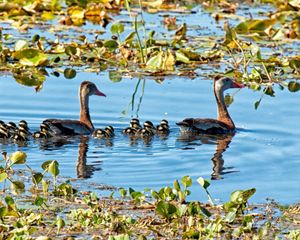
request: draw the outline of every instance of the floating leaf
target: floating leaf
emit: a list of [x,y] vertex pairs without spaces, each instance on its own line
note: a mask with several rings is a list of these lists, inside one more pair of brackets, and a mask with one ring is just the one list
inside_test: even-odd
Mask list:
[[178,180],[175,180],[173,184],[175,190],[176,189],[178,191],[180,191],[181,190]]
[[48,167],[48,172],[50,172],[55,178],[59,173],[59,163],[55,160],[51,162]]
[[182,178],[182,183],[185,187],[186,188],[191,186],[192,184],[192,180],[190,176],[185,176],[183,177]]
[[118,48],[119,45],[117,41],[113,40],[106,40],[105,42],[104,40],[103,46],[107,48],[111,51],[113,51]]
[[110,72],[109,70],[109,79],[113,82],[120,82],[122,79],[122,75],[119,71],[115,70],[111,70]]
[[77,71],[71,68],[66,68],[64,71],[64,76],[66,79],[70,79],[75,78],[77,73],[75,72]]
[[122,33],[123,31],[124,33],[124,26],[123,24],[119,22],[116,22],[112,24],[111,29],[110,29],[112,34],[116,34],[118,35]]
[[294,81],[290,81],[288,85],[288,88],[290,92],[296,92],[300,90],[300,84],[298,82]]
[[26,153],[19,151],[14,152],[11,156],[10,159],[13,165],[14,164],[24,164],[26,161],[27,156]]
[[15,45],[15,51],[19,51],[23,49],[28,48],[28,42],[24,40],[18,40]]
[[32,182],[36,185],[38,185],[41,181],[43,178],[43,174],[38,172],[36,173],[34,173],[32,177]]
[[225,96],[224,100],[227,107],[232,104],[234,100],[232,95],[231,95],[227,93]]
[[27,66],[41,66],[45,64],[47,60],[47,55],[43,53],[39,50],[31,48],[27,48],[27,49],[20,50],[13,53],[13,57],[20,60],[20,64]]
[[77,51],[76,47],[70,45],[65,48],[65,53],[70,56],[75,55]]

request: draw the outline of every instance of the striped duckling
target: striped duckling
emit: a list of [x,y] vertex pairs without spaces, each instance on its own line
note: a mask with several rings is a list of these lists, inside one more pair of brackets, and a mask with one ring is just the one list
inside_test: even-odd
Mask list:
[[152,122],[150,121],[145,121],[143,125],[143,129],[140,130],[139,133],[141,137],[151,137],[155,135],[156,130]]
[[17,125],[13,122],[9,122],[6,124],[6,128],[10,134],[11,135],[12,135],[18,130]]
[[130,122],[130,126],[124,129],[123,129],[122,133],[128,135],[133,135],[137,134],[138,131],[142,129],[142,127],[141,127],[139,119],[135,118],[132,118]]
[[164,120],[161,120],[160,124],[156,127],[156,132],[161,135],[169,134],[170,130],[169,128],[168,121],[166,119],[162,119]]
[[94,134],[92,134],[94,138],[100,139],[105,138],[110,138],[114,136],[114,128],[111,126],[107,126],[104,130],[102,129],[97,129],[92,133]]
[[11,135],[7,128],[6,124],[2,121],[0,119],[0,138],[9,138]]
[[21,120],[18,125],[18,129],[16,131],[12,136],[13,141],[19,142],[26,141],[27,141],[30,134],[28,125],[26,121],[25,120]]
[[45,139],[51,137],[51,135],[49,133],[50,129],[49,126],[45,123],[41,123],[40,126],[40,130],[35,132],[32,134],[33,138],[38,138]]

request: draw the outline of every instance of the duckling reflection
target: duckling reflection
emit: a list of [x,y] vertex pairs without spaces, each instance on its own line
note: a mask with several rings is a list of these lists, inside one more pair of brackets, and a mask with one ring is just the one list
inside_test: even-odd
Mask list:
[[203,134],[199,135],[191,134],[187,134],[181,133],[180,137],[176,140],[183,142],[190,142],[198,140],[202,141],[201,142],[201,144],[207,144],[216,143],[216,150],[211,160],[212,160],[213,165],[212,169],[211,178],[213,180],[218,180],[223,178],[222,176],[229,173],[238,172],[235,170],[229,170],[233,168],[231,167],[224,167],[224,163],[223,154],[229,146],[234,136],[234,133],[225,134],[219,135],[213,135]]

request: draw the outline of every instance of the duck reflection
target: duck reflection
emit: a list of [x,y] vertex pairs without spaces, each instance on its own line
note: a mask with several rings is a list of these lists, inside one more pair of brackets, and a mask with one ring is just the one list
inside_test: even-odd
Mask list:
[[[204,134],[200,135],[190,134],[181,133],[180,137],[177,140],[181,142],[187,142],[189,143],[200,140],[201,144],[216,144],[216,150],[211,160],[212,160],[213,165],[212,169],[211,178],[213,180],[218,180],[223,178],[222,176],[229,173],[238,172],[235,170],[231,170],[234,168],[232,167],[224,167],[224,163],[223,154],[229,146],[234,136],[234,133],[225,134],[219,135],[212,135]],[[190,149],[188,146],[186,149]]]
[[[102,168],[98,165],[102,164],[102,161],[99,161],[95,164],[87,164],[87,155],[89,147],[89,141],[90,137],[88,136],[80,136],[77,138],[62,138],[40,139],[35,141],[40,144],[40,148],[44,150],[51,151],[61,149],[62,146],[67,145],[73,144],[74,142],[79,140],[78,149],[78,155],[77,162],[76,166],[77,178],[85,179],[86,178],[91,178],[94,172],[102,170]],[[105,141],[105,145],[107,146],[111,146],[113,145],[111,141]]]

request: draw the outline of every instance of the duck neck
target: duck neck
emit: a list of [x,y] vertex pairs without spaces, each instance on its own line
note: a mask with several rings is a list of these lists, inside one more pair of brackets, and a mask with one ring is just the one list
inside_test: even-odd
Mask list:
[[88,95],[84,95],[81,91],[79,94],[80,94],[80,122],[84,123],[84,124],[92,130],[94,129],[94,127],[91,121],[90,115],[89,112],[89,97]]
[[228,111],[226,106],[225,103],[223,92],[222,90],[218,91],[215,88],[214,90],[215,95],[216,99],[218,112],[218,121],[225,123],[228,127],[228,128],[232,130],[236,128],[235,127],[234,123],[231,118]]

